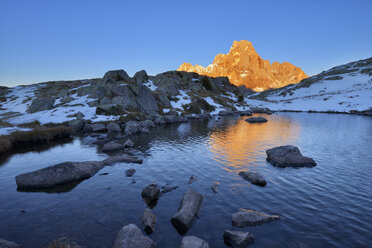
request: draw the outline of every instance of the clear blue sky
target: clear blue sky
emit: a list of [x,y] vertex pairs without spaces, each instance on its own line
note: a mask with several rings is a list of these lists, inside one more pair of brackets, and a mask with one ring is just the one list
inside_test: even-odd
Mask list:
[[372,56],[372,0],[328,1],[277,1],[220,0],[208,1],[159,1],[123,1],[36,0],[0,0],[0,85],[13,85],[55,80],[63,80],[101,77],[108,69],[124,69],[131,75],[144,68],[149,74],[155,74],[169,70],[175,70],[183,61],[205,66],[211,63],[217,53],[227,53],[234,40],[249,40],[263,59],[282,62],[287,61],[301,67],[310,76],[337,65]]

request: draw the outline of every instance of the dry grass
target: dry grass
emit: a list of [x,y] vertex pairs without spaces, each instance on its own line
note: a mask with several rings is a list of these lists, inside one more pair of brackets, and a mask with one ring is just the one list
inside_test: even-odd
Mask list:
[[49,145],[54,142],[60,141],[61,140],[70,139],[73,129],[69,127],[53,127],[51,128],[37,128],[31,131],[18,131],[14,132],[10,135],[0,136],[0,154],[19,150],[30,147],[35,148],[42,146]]
[[60,238],[60,239],[52,241],[44,248],[82,248],[82,246],[80,246],[75,242],[68,238]]

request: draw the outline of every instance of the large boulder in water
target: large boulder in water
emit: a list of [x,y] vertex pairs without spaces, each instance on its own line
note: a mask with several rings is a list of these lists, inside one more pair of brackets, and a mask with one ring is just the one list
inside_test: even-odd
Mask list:
[[144,231],[148,234],[150,234],[154,232],[155,230],[155,226],[157,221],[156,217],[152,212],[150,209],[145,209],[141,219],[142,224],[144,227]]
[[104,81],[106,81],[110,80],[114,82],[117,81],[121,81],[130,82],[131,79],[127,73],[123,70],[112,70],[107,72],[106,72],[103,78]]
[[155,206],[159,198],[160,193],[160,189],[158,188],[157,184],[151,184],[144,188],[141,194],[144,200],[149,207],[151,207],[151,208]]
[[151,239],[142,234],[141,230],[134,224],[130,224],[126,226],[125,226],[120,230],[118,234],[115,242],[113,248],[155,248],[156,246],[155,242]]
[[49,110],[53,108],[55,102],[55,98],[51,97],[44,97],[40,98],[36,98],[35,100],[33,100],[30,106],[27,110],[28,113],[34,113],[40,111]]
[[190,190],[187,190],[181,201],[178,211],[171,219],[172,223],[179,233],[183,234],[186,233],[193,223],[196,218],[199,218],[203,202],[205,198],[203,195],[197,192],[192,189],[188,189]]
[[232,225],[235,226],[240,227],[251,226],[260,225],[264,223],[270,222],[274,220],[276,220],[280,218],[280,216],[276,215],[269,215],[252,210],[240,209],[240,210],[232,215]]
[[259,174],[254,172],[244,171],[243,171],[239,173],[240,176],[246,180],[247,180],[253,184],[263,187],[267,184],[265,179]]
[[246,248],[246,247],[254,242],[254,236],[247,232],[225,230],[223,235],[224,241],[226,245],[235,248]]
[[290,145],[286,145],[288,146],[281,146],[266,150],[267,157],[267,161],[271,163],[272,165],[280,167],[311,167],[316,166],[316,162],[311,158],[303,156],[300,151],[298,147]]
[[209,244],[206,241],[199,238],[195,236],[185,236],[182,240],[181,244],[179,248],[210,248]]

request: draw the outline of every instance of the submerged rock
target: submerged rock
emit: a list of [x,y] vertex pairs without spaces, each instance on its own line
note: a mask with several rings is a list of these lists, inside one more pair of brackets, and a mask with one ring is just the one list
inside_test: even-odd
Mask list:
[[144,188],[141,194],[144,200],[148,206],[152,208],[153,207],[155,206],[159,198],[160,193],[160,189],[157,186],[157,184],[151,184]]
[[155,215],[154,215],[150,209],[145,209],[141,219],[141,221],[144,227],[144,231],[148,234],[150,234],[154,232],[155,231],[155,227],[157,220]]
[[162,188],[161,193],[167,193],[173,190],[178,188],[178,186],[172,186],[167,184],[161,187],[161,190]]
[[303,156],[297,146],[288,145],[286,146],[281,146],[266,150],[267,157],[267,161],[271,163],[272,165],[280,167],[311,167],[316,166],[316,162],[311,158]]
[[251,117],[245,120],[246,121],[250,123],[263,123],[268,121],[266,118],[262,117]]
[[181,248],[210,248],[209,244],[206,241],[199,238],[195,236],[185,236],[182,240],[180,247]]
[[224,241],[226,245],[235,248],[244,248],[253,243],[254,241],[254,236],[247,232],[225,230],[223,235]]
[[0,248],[19,248],[20,246],[16,243],[15,242],[2,239],[0,239]]
[[245,171],[243,171],[239,173],[240,176],[246,180],[247,180],[253,184],[263,187],[267,184],[265,180],[260,174],[253,172]]
[[133,176],[135,174],[136,170],[134,169],[129,169],[125,171],[126,176],[129,177]]
[[211,187],[211,189],[212,189],[214,193],[218,193],[218,187],[220,183],[219,182],[215,182]]
[[103,146],[103,152],[110,152],[120,150],[124,148],[124,145],[118,144],[120,143],[110,142],[112,143],[108,143]]
[[191,176],[188,182],[188,184],[191,184],[196,181],[200,179],[199,178],[195,176]]
[[280,216],[276,215],[269,215],[252,210],[240,209],[240,210],[232,215],[232,225],[235,226],[240,227],[251,226],[260,225],[264,223],[270,222],[274,220],[276,220],[280,218]]
[[126,226],[125,226],[120,230],[118,234],[115,242],[113,248],[155,248],[156,246],[155,242],[151,239],[142,234],[141,230],[134,224],[130,224]]
[[182,234],[186,233],[193,223],[196,218],[199,218],[203,202],[205,198],[203,195],[197,192],[192,189],[188,189],[190,190],[187,190],[181,201],[178,211],[171,219],[171,221],[174,226],[180,234]]

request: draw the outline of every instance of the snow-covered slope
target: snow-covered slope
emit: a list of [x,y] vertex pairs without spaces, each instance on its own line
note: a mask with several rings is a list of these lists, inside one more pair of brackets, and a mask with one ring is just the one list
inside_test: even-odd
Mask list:
[[303,80],[300,83],[273,90],[270,90],[249,96],[246,100],[247,104],[257,107],[263,107],[278,111],[307,111],[330,112],[344,112],[348,113],[368,111],[372,109],[372,58],[367,59],[354,62],[332,68],[317,75]]

